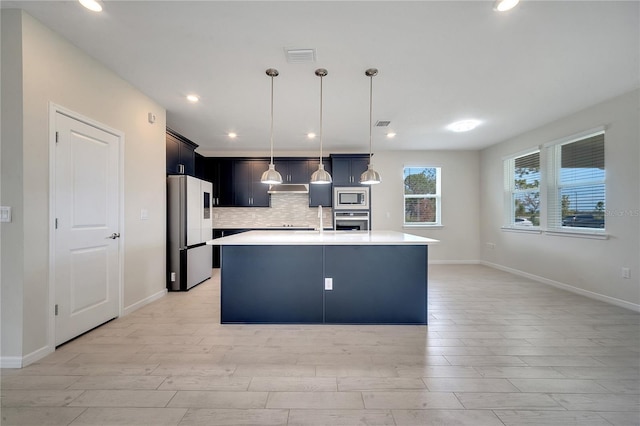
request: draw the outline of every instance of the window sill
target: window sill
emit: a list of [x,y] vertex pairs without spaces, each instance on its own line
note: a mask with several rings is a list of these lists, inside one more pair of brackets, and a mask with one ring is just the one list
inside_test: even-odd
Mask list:
[[535,227],[518,227],[512,226],[510,227],[506,226],[501,228],[502,231],[511,232],[521,233],[536,234],[541,234],[542,232],[541,228]]
[[429,229],[443,229],[444,227],[443,225],[439,224],[435,224],[431,225],[427,224],[421,224],[411,225],[405,224],[404,226],[403,224],[403,229],[414,229],[418,228]]
[[500,229],[506,232],[510,232],[530,234],[544,234],[552,236],[592,239],[605,240],[609,239],[609,235],[603,232],[591,231],[559,230],[561,229],[553,230],[544,230],[540,228],[531,228],[511,227],[505,226]]
[[561,230],[549,230],[545,231],[545,233],[552,236],[566,237],[583,238],[590,239],[607,240],[610,235],[603,232],[593,231],[577,231]]

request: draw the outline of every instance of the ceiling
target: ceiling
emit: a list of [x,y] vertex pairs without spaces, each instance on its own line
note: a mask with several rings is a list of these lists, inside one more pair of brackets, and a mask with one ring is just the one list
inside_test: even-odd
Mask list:
[[[103,1],[103,13],[90,12],[75,1],[2,1],[2,8],[22,8],[152,98],[167,110],[167,125],[200,145],[199,152],[207,156],[232,152],[269,152],[270,123],[270,79],[264,71],[275,67],[281,74],[274,79],[274,141],[276,153],[318,151],[319,141],[306,138],[308,132],[319,133],[320,80],[313,71],[325,67],[329,74],[323,79],[324,103],[324,147],[326,152],[368,152],[369,142],[369,78],[364,75],[367,68],[379,68],[379,74],[373,78],[373,121],[390,120],[388,128],[373,128],[373,152],[384,150],[472,150],[484,148],[640,86],[640,3],[636,1],[524,1],[507,13],[493,12],[493,1],[254,1]],[[287,63],[284,48],[316,48],[315,63]],[[481,126],[467,133],[455,133],[445,129],[450,122],[468,118],[479,119]],[[200,103],[189,103],[184,97],[192,92],[200,96]],[[392,140],[385,136],[389,130],[398,133]],[[226,135],[231,131],[239,135],[233,141]]]

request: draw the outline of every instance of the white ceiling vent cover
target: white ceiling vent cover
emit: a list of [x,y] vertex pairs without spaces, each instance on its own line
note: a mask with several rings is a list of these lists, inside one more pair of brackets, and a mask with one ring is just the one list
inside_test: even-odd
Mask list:
[[385,127],[389,126],[390,122],[389,120],[377,120],[375,124],[376,127]]
[[288,63],[312,63],[316,61],[316,49],[299,49],[285,48],[285,53]]

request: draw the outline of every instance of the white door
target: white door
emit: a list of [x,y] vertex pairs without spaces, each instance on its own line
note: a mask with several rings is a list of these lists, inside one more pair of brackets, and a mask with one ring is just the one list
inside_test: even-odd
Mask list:
[[59,345],[117,316],[119,312],[119,164],[120,137],[84,123],[58,112],[55,123],[57,135],[55,151],[55,212],[56,224],[54,248],[54,276],[56,313],[55,344]]

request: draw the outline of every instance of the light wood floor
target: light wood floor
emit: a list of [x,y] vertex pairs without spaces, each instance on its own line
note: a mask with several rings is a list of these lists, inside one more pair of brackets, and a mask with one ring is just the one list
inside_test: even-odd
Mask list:
[[59,348],[55,353],[21,370],[2,370],[2,425],[461,425],[640,425],[640,314],[589,299],[483,266],[436,265],[430,268],[429,326],[219,325],[219,275],[186,293],[173,293],[125,317],[113,321]]

